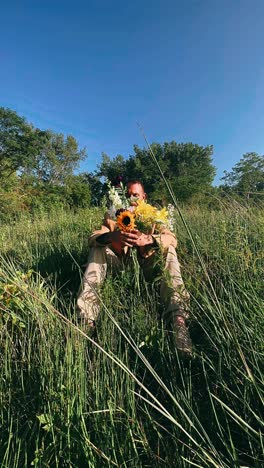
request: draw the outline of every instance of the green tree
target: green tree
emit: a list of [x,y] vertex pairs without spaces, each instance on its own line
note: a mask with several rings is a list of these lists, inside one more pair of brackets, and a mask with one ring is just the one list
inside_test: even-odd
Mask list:
[[102,198],[105,193],[105,185],[101,182],[100,177],[100,176],[95,173],[90,172],[92,173],[84,173],[80,174],[84,177],[85,182],[89,185],[91,196],[91,205],[94,206],[99,206],[101,202]]
[[58,185],[62,184],[68,176],[72,175],[74,170],[78,167],[79,162],[86,157],[86,149],[79,150],[77,141],[73,136],[69,135],[65,138],[63,134],[53,132],[49,130],[46,134],[46,139],[42,141],[41,149],[37,155],[34,167],[32,173],[38,181],[42,181],[51,185],[53,184]]
[[175,193],[179,200],[184,200],[194,199],[210,189],[216,172],[212,162],[213,146],[208,146],[204,147],[197,144],[189,143],[185,143],[177,144],[176,142],[165,144],[165,151],[166,157],[169,161],[168,178],[170,173],[174,175],[171,178],[171,185]]
[[34,166],[37,155],[38,155],[43,142],[46,138],[46,132],[34,128],[26,122],[24,118],[19,116],[16,112],[8,108],[0,107],[0,178],[8,178],[15,172],[24,170]]
[[78,167],[78,163],[86,157],[86,149],[79,150],[77,141],[73,136],[69,135],[65,137],[63,134],[53,132],[50,130],[43,131],[34,127],[27,122],[24,117],[19,116],[15,111],[0,106],[0,178],[5,178],[9,177],[14,173],[19,173],[20,175],[33,176],[38,180],[49,184],[62,184],[65,179]]
[[71,175],[66,179],[65,188],[67,202],[69,206],[73,208],[78,207],[85,208],[90,206],[91,200],[91,193],[90,188],[87,182],[85,175],[80,174],[78,175]]
[[102,153],[102,162],[99,164],[97,174],[99,177],[102,176],[107,177],[112,183],[116,180],[118,176],[126,174],[127,170],[126,163],[127,165],[126,161],[122,155],[117,155],[115,158],[111,159],[106,153]]
[[251,152],[243,155],[239,162],[234,166],[230,172],[225,171],[225,176],[220,180],[224,180],[224,187],[230,188],[247,196],[254,195],[255,193],[264,191],[264,156],[259,155],[255,152]]
[[72,206],[86,206],[90,204],[90,190],[86,180],[73,175],[74,170],[78,167],[78,163],[86,156],[86,149],[78,149],[78,143],[72,135],[65,136],[60,133],[56,133],[50,130],[41,130],[28,123],[25,118],[20,116],[12,110],[0,106],[0,179],[1,183],[0,194],[2,201],[0,208],[1,213],[14,213],[22,209],[32,209],[43,207],[47,209],[55,204],[64,205],[68,203]]
[[[160,144],[155,143],[151,144],[151,148],[167,180],[170,184],[176,196],[180,200],[189,200],[194,198],[211,188],[212,182],[215,175],[215,169],[212,163],[213,146],[208,146],[204,147],[190,143],[178,143],[173,141],[168,143]],[[116,179],[118,175],[123,175],[124,182],[130,179],[139,179],[143,181],[145,186],[146,191],[151,198],[166,203],[170,200],[168,192],[155,163],[152,159],[148,149],[134,146],[134,153],[126,161],[122,156],[118,156],[112,160],[107,156],[99,167],[99,174],[107,176],[111,180]]]
[[[130,156],[127,162],[127,171],[128,179],[138,179],[143,181],[147,194],[152,198],[158,200],[162,200],[167,197],[165,196],[166,190],[157,167],[152,159],[148,149],[142,149],[135,144],[134,149],[135,154]],[[151,148],[164,174],[167,175],[168,171],[168,162],[164,156],[163,145],[152,143]]]
[[0,218],[11,218],[15,215],[26,209],[27,193],[23,189],[20,182],[20,178],[14,173],[13,173],[7,178],[2,177],[0,187]]

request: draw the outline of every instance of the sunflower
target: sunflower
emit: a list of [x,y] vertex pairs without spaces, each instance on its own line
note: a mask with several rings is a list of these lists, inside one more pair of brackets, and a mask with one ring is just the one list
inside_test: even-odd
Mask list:
[[123,211],[117,216],[117,225],[119,229],[123,231],[127,231],[127,232],[132,230],[135,229],[135,219],[134,214],[127,210]]

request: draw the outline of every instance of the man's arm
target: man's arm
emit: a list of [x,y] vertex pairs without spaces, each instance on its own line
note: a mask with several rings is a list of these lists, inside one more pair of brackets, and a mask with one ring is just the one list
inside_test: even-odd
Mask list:
[[112,243],[112,235],[111,237],[112,232],[108,232],[106,233],[101,235],[97,237],[96,241],[101,245],[104,246],[108,245]]
[[177,244],[177,240],[175,236],[172,232],[167,229],[163,229],[161,233],[153,235],[156,241],[156,242],[161,248],[166,250],[170,246],[174,247],[176,250]]
[[120,231],[111,231],[113,232],[108,232],[97,237],[97,244],[104,246],[105,246],[109,245],[117,255],[121,255],[124,246],[123,244],[123,240]]

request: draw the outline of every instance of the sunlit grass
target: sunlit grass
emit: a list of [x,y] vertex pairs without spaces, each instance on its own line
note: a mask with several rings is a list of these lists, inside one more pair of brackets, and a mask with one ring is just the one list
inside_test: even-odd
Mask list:
[[264,331],[263,308],[263,211],[228,202],[220,210],[210,211],[194,208],[183,208],[182,213],[190,229],[204,265],[200,261],[178,214],[176,226],[183,276],[192,298],[192,314],[190,328],[195,351],[193,360],[184,362],[177,354],[169,326],[161,321],[162,308],[155,285],[146,285],[142,278],[140,295],[132,271],[128,269],[115,278],[107,278],[102,291],[102,309],[96,336],[86,336],[76,326],[74,305],[81,276],[87,256],[87,240],[90,232],[100,224],[101,211],[60,212],[44,214],[34,219],[25,216],[12,225],[2,225],[0,240],[1,259],[0,290],[0,417],[0,460],[3,467],[52,466],[100,467],[105,466],[176,466],[263,467],[263,335]]

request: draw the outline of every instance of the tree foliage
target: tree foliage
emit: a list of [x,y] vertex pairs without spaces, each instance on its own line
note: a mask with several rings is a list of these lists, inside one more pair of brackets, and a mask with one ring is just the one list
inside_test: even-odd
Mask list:
[[40,151],[43,142],[46,138],[46,132],[38,129],[34,129],[24,118],[19,116],[16,112],[8,108],[0,107],[0,179],[9,177],[13,172],[27,170],[34,166],[36,158]]
[[67,201],[70,207],[75,208],[73,207],[78,207],[85,208],[90,206],[91,200],[91,191],[89,186],[86,181],[85,175],[81,174],[79,175],[71,175],[67,177],[65,188],[66,195]]
[[125,159],[122,155],[118,155],[114,158],[112,160],[106,153],[102,153],[102,160],[99,166],[97,173],[98,176],[104,176],[108,178],[109,180],[113,182],[117,177],[121,175],[125,175],[127,172],[127,162]]
[[42,130],[35,128],[13,110],[0,107],[0,168],[1,196],[0,213],[10,213],[24,209],[32,209],[43,205],[48,209],[53,205],[60,204],[72,206],[89,206],[91,197],[89,184],[84,176],[74,176],[74,171],[78,166],[79,162],[86,157],[86,149],[78,149],[78,144],[75,138],[70,135],[65,136],[60,133],[56,133],[50,130]]
[[73,170],[77,167],[80,161],[85,158],[86,154],[85,149],[78,151],[78,144],[75,138],[70,135],[66,137],[62,134],[55,133],[51,131],[46,131],[46,137],[43,141],[34,166],[31,171],[38,181],[42,181],[46,183],[58,185],[63,183],[67,177],[73,174]]
[[[116,186],[121,180],[125,184],[128,180],[139,179],[144,183],[145,189],[150,199],[165,204],[171,201],[169,193],[157,167],[150,154],[149,148],[134,147],[134,152],[127,158],[121,155],[111,158],[106,153],[102,153],[102,160],[98,167],[97,171],[75,175],[79,162],[86,157],[86,148],[80,149],[77,141],[74,136],[36,128],[11,109],[0,107],[0,216],[12,215],[22,210],[32,210],[43,208],[49,210],[55,205],[73,207],[100,206],[108,189],[102,178],[106,177]],[[170,142],[152,143],[151,148],[166,179],[173,190],[178,200],[205,203],[204,193],[213,193],[212,181],[215,175],[215,168],[212,162],[213,147],[189,143]],[[240,161],[222,178],[224,184],[215,199],[223,193],[230,192],[256,199],[264,190],[264,157],[252,152],[244,154]]]
[[[167,180],[173,189],[178,199],[183,201],[193,199],[200,193],[210,188],[215,174],[215,169],[212,163],[213,146],[204,147],[190,143],[179,143],[172,141],[173,142],[161,144],[153,143],[151,148]],[[169,201],[169,195],[155,163],[152,159],[148,149],[134,146],[134,155],[132,155],[126,160],[120,155],[111,160],[108,156],[104,155],[103,160],[99,167],[99,174],[107,177],[111,180],[115,180],[119,174],[123,176],[125,182],[130,179],[138,179],[143,181],[145,186],[146,191],[151,198],[165,202]]]
[[225,171],[225,175],[222,179],[224,182],[224,186],[229,188],[234,189],[242,194],[246,194],[248,197],[252,194],[264,191],[264,156],[259,155],[255,152],[251,152],[243,155],[239,162],[234,166],[230,172]]
[[19,116],[15,111],[1,107],[0,110],[0,177],[6,177],[17,171],[28,176],[34,176],[38,182],[42,181],[51,184],[61,184],[77,168],[78,164],[86,155],[86,149],[79,150],[77,141],[73,136],[69,135],[65,137],[63,134],[54,132],[50,130],[41,130],[30,125],[24,118]]
[[88,185],[90,189],[91,199],[91,205],[94,206],[100,206],[103,195],[104,197],[105,191],[105,186],[102,182],[99,175],[91,172],[91,173],[82,173],[83,179]]

